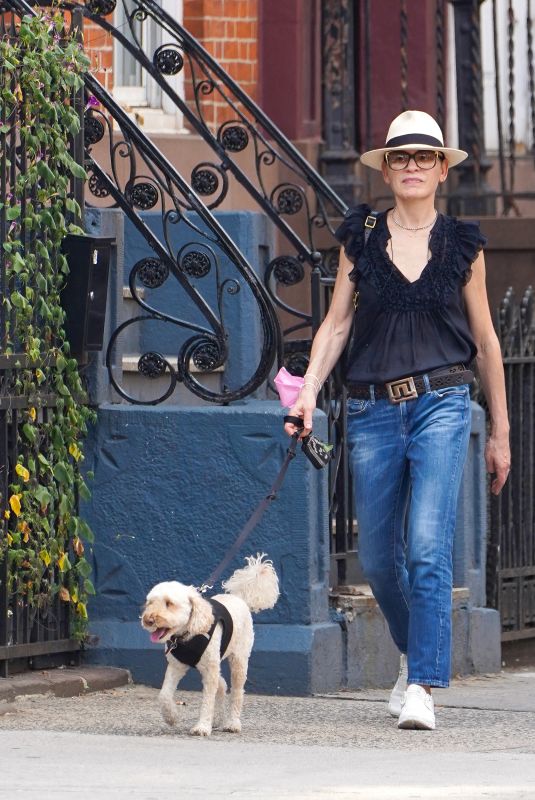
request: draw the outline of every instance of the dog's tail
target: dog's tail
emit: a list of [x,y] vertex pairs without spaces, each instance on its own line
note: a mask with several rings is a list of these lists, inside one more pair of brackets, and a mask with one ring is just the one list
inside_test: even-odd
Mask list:
[[255,556],[246,557],[247,566],[235,571],[227,581],[223,582],[222,586],[225,592],[240,597],[248,606],[252,612],[268,609],[274,606],[279,596],[279,589],[278,578],[271,560],[263,560],[266,554],[262,553]]

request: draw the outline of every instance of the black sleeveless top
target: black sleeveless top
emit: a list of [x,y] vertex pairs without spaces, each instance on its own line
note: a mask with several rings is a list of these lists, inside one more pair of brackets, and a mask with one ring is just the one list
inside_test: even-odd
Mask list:
[[365,245],[364,222],[371,209],[366,204],[349,209],[335,235],[344,247],[346,255],[355,265],[349,277],[357,285],[359,300],[353,332],[346,359],[346,381],[358,383],[380,383],[458,363],[470,364],[477,352],[464,310],[462,288],[471,277],[471,266],[486,241],[476,222],[467,222],[439,214],[430,234],[429,245],[431,256],[419,278],[413,282],[408,281],[390,260],[386,248],[390,234],[386,220],[386,212],[380,213]]

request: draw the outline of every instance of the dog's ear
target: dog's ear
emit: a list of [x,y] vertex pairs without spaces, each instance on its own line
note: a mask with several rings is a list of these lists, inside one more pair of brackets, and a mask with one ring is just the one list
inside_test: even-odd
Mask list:
[[208,632],[214,620],[212,606],[191,586],[187,596],[190,601],[192,611],[187,625],[188,631],[192,636]]

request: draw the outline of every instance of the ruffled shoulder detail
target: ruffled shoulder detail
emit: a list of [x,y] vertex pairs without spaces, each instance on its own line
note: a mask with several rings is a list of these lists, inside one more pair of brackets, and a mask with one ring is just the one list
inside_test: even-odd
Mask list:
[[361,204],[348,210],[342,222],[335,232],[335,236],[339,242],[343,245],[346,256],[355,265],[363,250],[365,240],[364,233],[364,222],[371,210],[370,206],[366,204]]
[[458,273],[462,279],[462,284],[465,285],[470,279],[472,272],[471,267],[482,248],[486,245],[487,241],[486,237],[481,233],[479,223],[475,221],[465,221],[453,219],[453,225],[454,235],[456,239],[456,248]]

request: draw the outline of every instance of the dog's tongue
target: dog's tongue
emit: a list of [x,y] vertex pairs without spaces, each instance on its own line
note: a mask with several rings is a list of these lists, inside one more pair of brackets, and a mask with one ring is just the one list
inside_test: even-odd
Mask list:
[[158,629],[151,633],[150,638],[152,642],[159,642],[159,641],[165,634],[167,629],[165,628],[158,628]]

